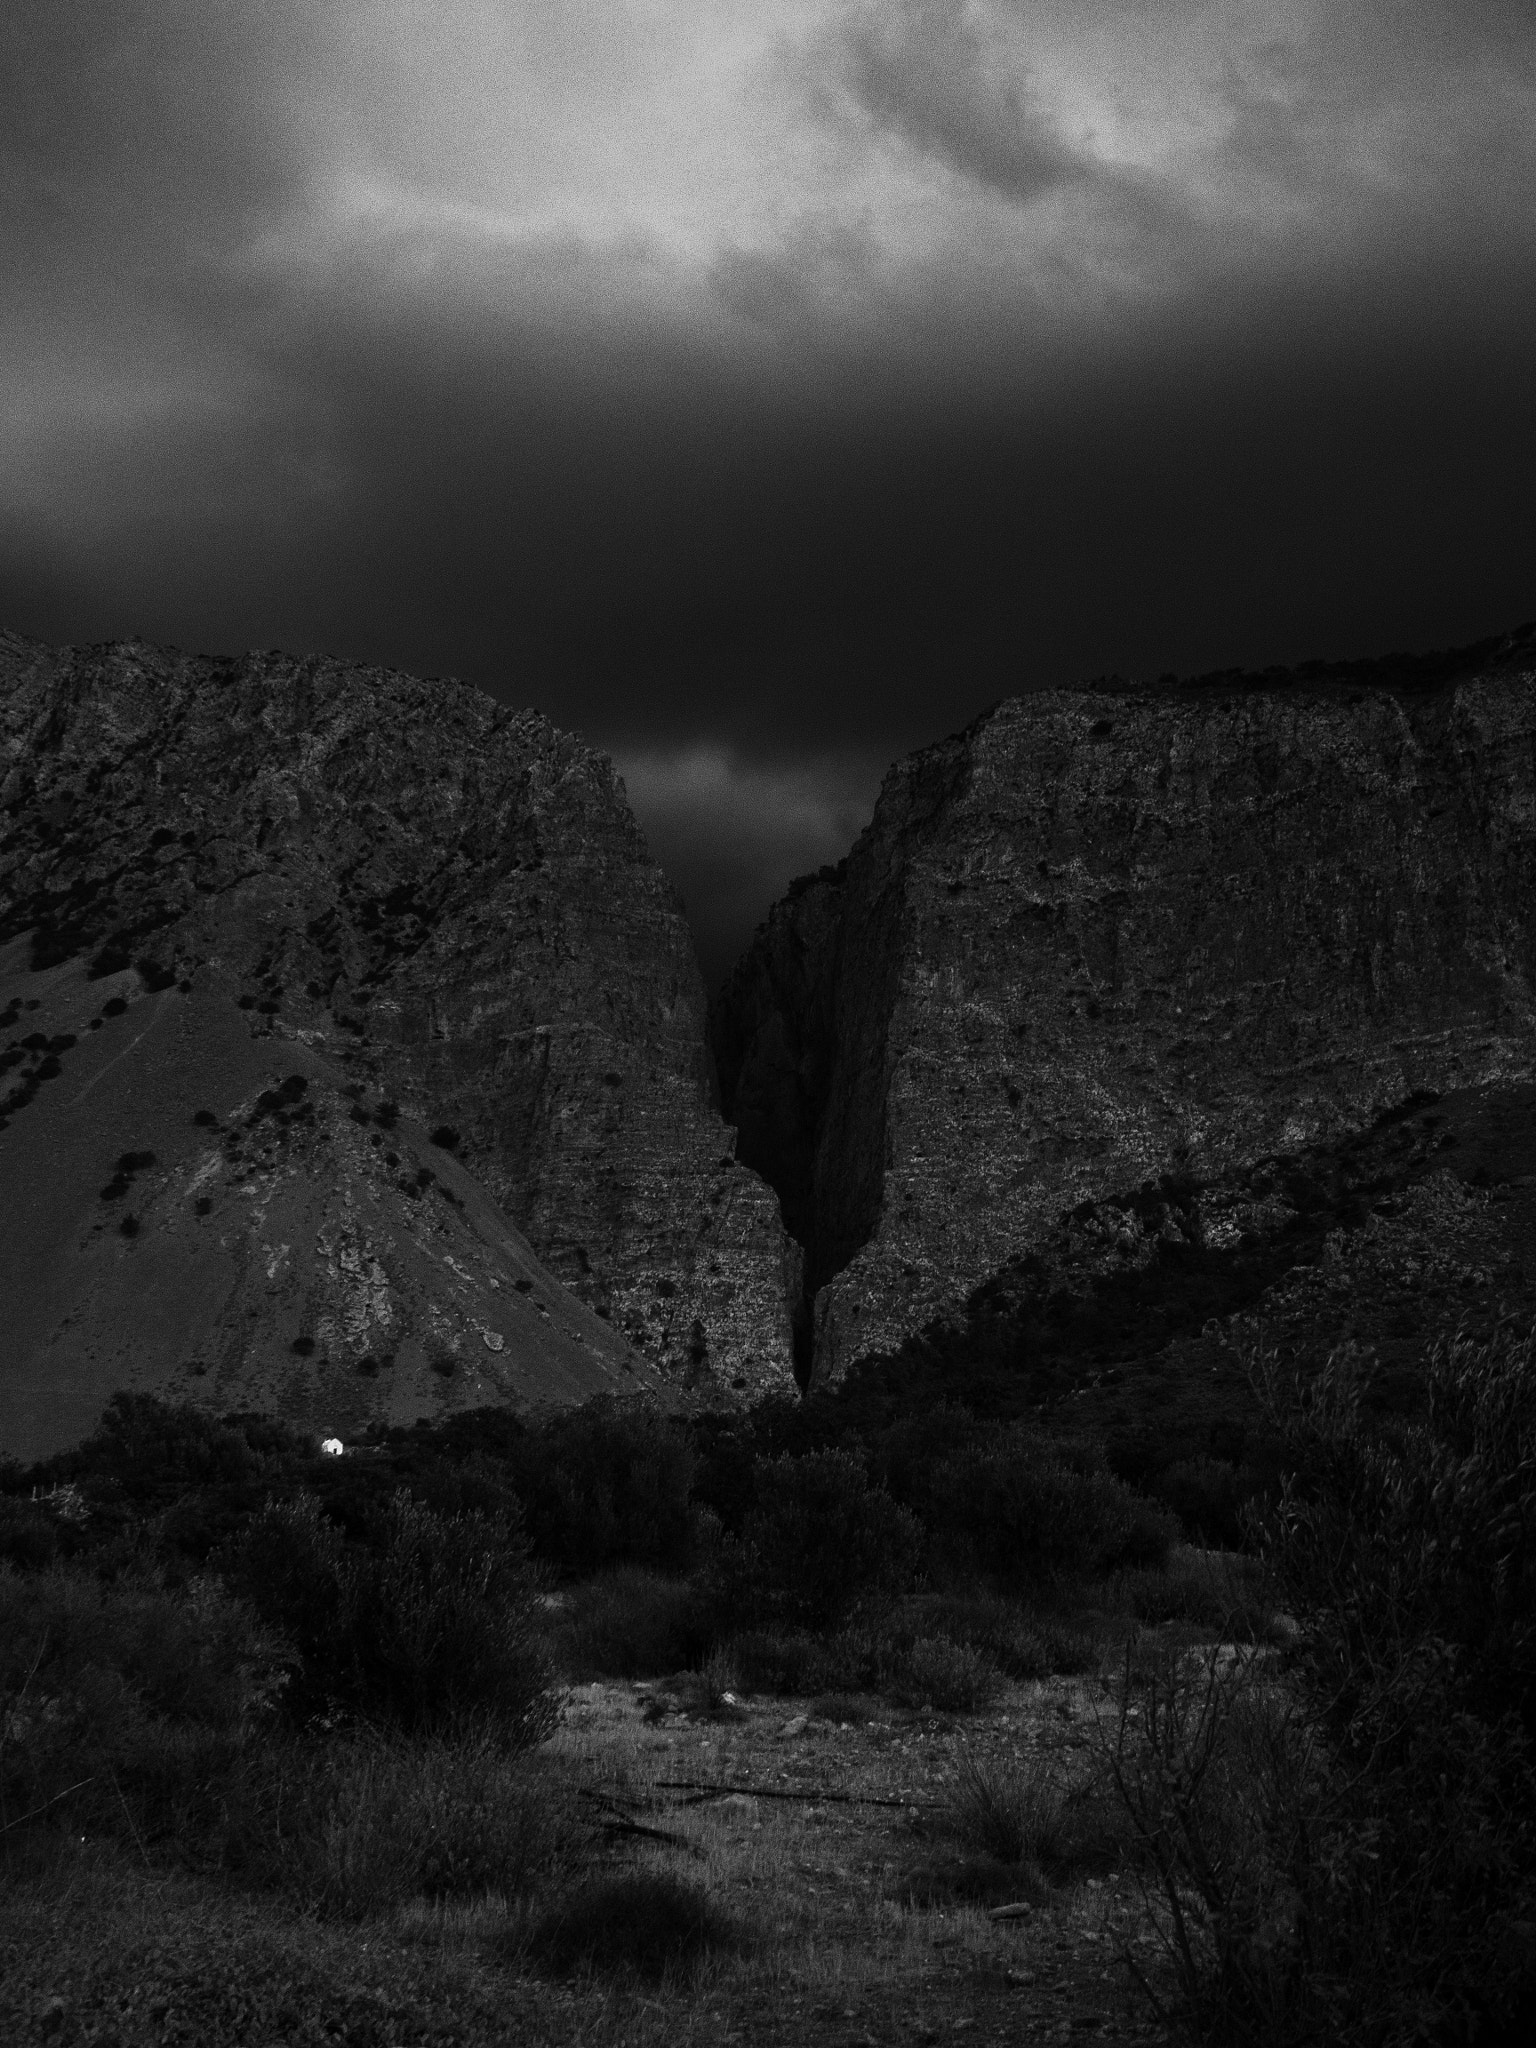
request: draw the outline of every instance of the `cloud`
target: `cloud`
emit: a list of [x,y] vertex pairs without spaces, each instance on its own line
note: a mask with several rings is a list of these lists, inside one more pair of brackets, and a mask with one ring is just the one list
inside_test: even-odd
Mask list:
[[748,932],[794,877],[840,860],[871,814],[884,765],[848,756],[815,755],[791,762],[752,761],[729,748],[707,744],[674,749],[638,749],[618,754],[615,761],[649,845],[689,903],[707,983],[713,989],[735,961]]
[[1536,309],[1536,21],[1526,0],[1055,0],[645,0],[327,0],[9,0],[0,20],[0,619],[60,640],[136,632],[192,646],[300,645],[474,679],[622,752],[717,955],[785,875],[841,852],[876,765],[1035,681],[1473,637],[1530,611],[1536,400],[1523,358]]
[[1016,203],[1028,202],[1086,175],[1090,166],[1067,145],[1047,110],[1037,99],[1031,74],[1003,30],[1003,20],[949,0],[882,0],[882,4],[861,7],[841,32],[841,72],[851,94],[876,125]]

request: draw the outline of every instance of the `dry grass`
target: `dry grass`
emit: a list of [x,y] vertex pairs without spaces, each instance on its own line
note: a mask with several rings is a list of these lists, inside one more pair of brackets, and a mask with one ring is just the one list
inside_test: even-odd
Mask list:
[[1047,1871],[1064,1872],[1070,1868],[1080,1836],[1068,1793],[1057,1775],[1039,1764],[986,1766],[967,1753],[961,1760],[958,1786],[953,1798],[950,1821],[956,1834],[969,1848],[1004,1865],[1021,1866],[1039,1880]]
[[[1138,2021],[1113,1948],[1140,1939],[1139,1904],[1117,1885],[1122,1856],[1085,1781],[1093,1763],[1091,1728],[1111,1705],[1097,1677],[1009,1679],[980,1642],[1035,1623],[1006,1602],[927,1598],[910,1609],[910,1638],[974,1652],[993,1696],[963,1720],[861,1689],[748,1699],[746,1711],[719,1709],[743,1675],[729,1654],[657,1680],[576,1683],[565,1692],[560,1725],[537,1759],[538,1811],[525,1814],[523,1861],[496,1848],[433,1877],[429,1857],[458,1814],[507,1808],[513,1784],[447,1755],[413,1768],[414,1749],[341,1744],[291,1833],[294,1862],[286,1892],[242,1895],[221,1879],[168,1878],[147,1918],[128,1894],[147,1874],[119,1861],[111,1883],[81,1890],[52,1933],[34,1916],[25,1964],[0,1992],[0,2038],[43,2042],[36,2015],[62,1995],[72,2016],[46,2037],[65,2048],[114,2026],[125,2048],[158,2048],[163,2034],[127,2021],[141,1964],[154,1996],[182,1997],[206,2039],[243,2038],[255,2044],[331,2035],[366,2043],[592,2042],[682,2048],[734,2039],[840,2048],[865,2036],[916,2045],[974,2019],[981,2037],[1048,2036],[1091,2014],[1105,2039],[1134,2038]],[[246,1985],[253,2022],[218,2002],[227,1981]],[[36,1902],[64,1881],[60,1871],[26,1889]],[[756,1787],[740,1798],[690,1787]],[[1032,1909],[1009,1920],[989,1917],[1000,1905]]]

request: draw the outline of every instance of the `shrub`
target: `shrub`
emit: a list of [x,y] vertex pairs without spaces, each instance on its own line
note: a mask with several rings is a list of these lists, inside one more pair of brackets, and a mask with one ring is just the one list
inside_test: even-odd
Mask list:
[[1079,1837],[1065,1789],[1055,1777],[1037,1764],[983,1765],[969,1755],[962,1755],[958,1784],[949,1813],[950,1827],[968,1849],[1009,1865],[1029,1865],[1038,1873],[1064,1870],[1072,1861]]
[[212,1577],[199,1580],[177,1596],[152,1579],[101,1581],[67,1567],[24,1577],[0,1567],[0,1684],[8,1699],[41,1698],[76,1685],[90,1672],[114,1672],[151,1713],[214,1728],[236,1729],[262,1714],[281,1690],[286,1645]]
[[303,1723],[356,1696],[357,1682],[350,1628],[350,1586],[347,1547],[339,1529],[325,1517],[318,1499],[303,1492],[288,1502],[271,1500],[215,1561],[232,1588],[247,1599],[267,1623],[281,1629],[295,1651],[295,1665],[285,1703],[291,1718]]
[[1256,1561],[1238,1554],[1202,1552],[1179,1547],[1165,1565],[1134,1568],[1111,1575],[1104,1588],[1107,1601],[1145,1623],[1189,1622],[1232,1641],[1251,1642],[1265,1639],[1274,1607],[1261,1570],[1255,1569]]
[[587,1576],[609,1564],[625,1562],[666,1570],[686,1568],[690,1555],[689,1499],[695,1460],[686,1437],[665,1418],[600,1399],[529,1429],[506,1450],[509,1479],[523,1506],[534,1554],[570,1576]]
[[1288,1438],[1294,1477],[1266,1527],[1267,1553],[1287,1608],[1311,1619],[1309,1638],[1321,1685],[1335,1692],[1374,1746],[1371,1698],[1379,1689],[1378,1663],[1386,1646],[1433,1641],[1450,1646],[1445,1666],[1455,1702],[1493,1722],[1506,1713],[1517,1714],[1527,1735],[1536,1737],[1536,1344],[1506,1331],[1484,1346],[1462,1337],[1437,1346],[1426,1373],[1427,1413],[1422,1423],[1390,1431],[1372,1427],[1365,1408],[1368,1389],[1359,1359],[1337,1353],[1307,1387],[1288,1389]]
[[1536,1504],[1536,1388],[1530,1342],[1502,1333],[1487,1346],[1460,1340],[1438,1347],[1427,1372],[1428,1415],[1416,1425],[1370,1423],[1360,1359],[1340,1352],[1308,1386],[1285,1383],[1271,1361],[1261,1361],[1260,1387],[1288,1441],[1292,1476],[1262,1532],[1265,1558],[1302,1634],[1283,1695],[1252,1660],[1207,1659],[1145,1671],[1137,1683],[1139,1724],[1123,1723],[1113,1769],[1153,1868],[1189,2023],[1204,2041],[1334,2042],[1395,2048],[1411,2041],[1509,2038],[1536,1991],[1536,1840],[1531,1752],[1533,1514]]
[[268,1505],[223,1560],[228,1577],[265,1619],[284,1630],[299,1652],[300,1672],[291,1696],[299,1719],[311,1718],[333,1707],[405,1729],[440,1730],[492,1715],[506,1740],[526,1747],[550,1732],[555,1712],[537,1636],[539,1581],[527,1564],[525,1544],[514,1524],[475,1513],[439,1516],[399,1489],[363,1546],[346,1544],[310,1495]]
[[922,1533],[916,1519],[870,1483],[862,1461],[845,1451],[829,1450],[797,1458],[786,1455],[759,1464],[756,1470],[756,1499],[739,1538],[723,1544],[715,1568],[724,1610],[815,1628],[836,1622],[858,1603],[894,1595],[910,1584],[921,1553]]
[[220,1845],[224,1863],[249,1881],[274,1887],[329,1918],[356,1919],[381,1915],[411,1898],[460,1899],[492,1892],[511,1899],[530,1889],[556,1855],[558,1836],[552,1800],[526,1758],[515,1757],[483,1728],[451,1737],[401,1737],[372,1732],[317,1744],[275,1744],[229,1805]]
[[30,1501],[0,1496],[0,1560],[21,1570],[37,1571],[55,1562],[59,1553],[59,1531],[55,1518]]
[[844,1629],[823,1634],[791,1630],[751,1630],[732,1637],[725,1647],[747,1691],[814,1696],[831,1692],[881,1692],[905,1667],[906,1641],[867,1627]]
[[133,1499],[145,1501],[174,1495],[187,1487],[246,1482],[272,1472],[284,1460],[308,1454],[313,1446],[282,1423],[252,1417],[217,1418],[192,1407],[174,1406],[149,1395],[122,1391],[113,1395],[96,1430],[77,1450],[65,1453],[38,1470],[38,1476],[116,1481]]
[[1042,1578],[1057,1570],[1099,1573],[1124,1565],[1161,1564],[1178,1532],[1168,1511],[1136,1495],[1108,1472],[1100,1453],[1083,1446],[1043,1440],[1024,1426],[1017,1426],[971,1446],[944,1462],[935,1473],[930,1494],[929,1519],[951,1569],[992,1573],[1015,1581]]
[[1052,1660],[1062,1647],[1061,1632],[1053,1630],[1053,1625],[1027,1616],[1016,1603],[995,1595],[932,1594],[916,1598],[906,1609],[919,1631],[982,1651],[1003,1674],[1016,1679],[1035,1679],[1062,1668],[1087,1668],[1070,1663],[1065,1667]]
[[1037,1675],[1076,1675],[1094,1669],[1098,1654],[1094,1637],[1089,1631],[1052,1617],[1037,1617],[1031,1622],[1030,1633],[1039,1644],[1044,1670]]
[[773,1629],[744,1632],[730,1639],[725,1650],[748,1691],[812,1696],[881,1694],[907,1703],[923,1703],[942,1712],[976,1712],[995,1698],[1001,1678],[995,1662],[983,1649],[938,1635],[920,1635],[908,1622],[891,1615],[825,1632]]
[[22,1577],[0,1567],[0,1828],[59,1820],[153,1840],[217,1809],[221,1782],[234,1772],[253,1733],[268,1722],[285,1680],[286,1648],[215,1581],[204,1579],[177,1596],[155,1582],[122,1577],[107,1583],[63,1567]]
[[739,1949],[745,1944],[738,1926],[712,1901],[703,1886],[664,1871],[648,1870],[587,1882],[536,1920],[525,1938],[526,1950],[541,1967],[560,1975],[597,1970],[629,1972],[652,1982],[693,1977],[711,1954]]
[[553,1650],[565,1674],[572,1678],[605,1677],[642,1678],[672,1673],[706,1652],[711,1634],[707,1610],[697,1588],[689,1582],[664,1577],[634,1565],[620,1565],[571,1590],[569,1609],[552,1636]]
[[1163,1469],[1149,1490],[1178,1518],[1187,1537],[1227,1549],[1238,1549],[1244,1541],[1243,1511],[1254,1491],[1253,1474],[1242,1472],[1228,1461],[1205,1456],[1176,1462]]
[[926,1704],[942,1712],[976,1713],[997,1698],[1001,1677],[993,1658],[974,1644],[958,1643],[941,1636],[916,1638],[907,1654],[901,1689],[913,1703]]
[[918,1513],[926,1521],[930,1519],[936,1476],[946,1460],[959,1456],[993,1434],[967,1409],[942,1400],[900,1417],[878,1432],[871,1451],[872,1472],[897,1501]]

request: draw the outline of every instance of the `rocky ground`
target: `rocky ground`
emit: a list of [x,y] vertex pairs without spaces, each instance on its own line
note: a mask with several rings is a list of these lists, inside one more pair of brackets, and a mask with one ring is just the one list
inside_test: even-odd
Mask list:
[[953,1826],[951,1809],[966,1761],[996,1771],[1043,1765],[1069,1786],[1092,1781],[1110,1701],[1106,1683],[1095,1676],[1010,1685],[992,1712],[960,1719],[851,1696],[841,1701],[756,1700],[722,1717],[679,1711],[667,1688],[600,1682],[573,1692],[557,1744],[593,1804],[675,1835],[687,1846],[669,1852],[702,1870],[713,1891],[765,1940],[765,1954],[720,1976],[705,1999],[723,2035],[745,2041],[930,2042],[950,2037],[1136,2040],[1158,2033],[1126,1962],[1157,1970],[1157,1941],[1137,1882],[1107,1844],[1097,1873],[1055,1890],[976,1851]]

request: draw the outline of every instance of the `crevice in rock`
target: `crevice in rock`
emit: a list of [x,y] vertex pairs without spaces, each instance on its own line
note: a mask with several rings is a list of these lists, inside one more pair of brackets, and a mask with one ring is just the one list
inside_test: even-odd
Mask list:
[[790,1301],[796,1375],[802,1388],[809,1382],[814,1337],[812,1309],[816,1290],[828,1275],[818,1191],[818,1165],[837,1056],[834,1008],[842,897],[847,861],[793,881],[710,1006],[710,1038],[722,1114],[737,1130],[737,1158],[775,1190],[786,1230],[800,1248],[798,1297]]

